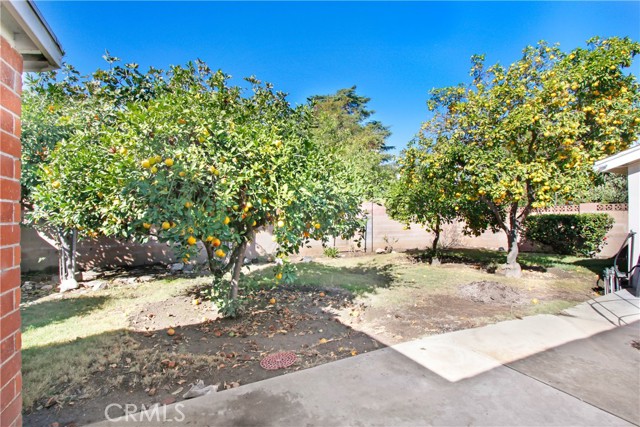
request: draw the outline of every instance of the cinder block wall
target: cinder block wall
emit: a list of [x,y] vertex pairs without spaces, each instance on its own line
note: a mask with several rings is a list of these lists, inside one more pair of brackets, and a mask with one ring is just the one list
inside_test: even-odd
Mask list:
[[20,297],[20,210],[19,206],[20,192],[20,158],[21,150],[20,139],[21,89],[22,85],[21,76],[23,68],[22,57],[10,44],[6,39],[0,36],[0,427],[21,426],[21,354],[20,313],[19,309]]
[[[172,251],[167,244],[151,241],[145,245],[119,242],[111,239],[101,238],[100,239],[80,241],[78,263],[81,270],[94,267],[135,266],[157,263],[167,264],[176,261]],[[389,242],[396,250],[419,249],[430,247],[434,235],[425,231],[418,225],[412,224],[409,230],[405,230],[405,225],[389,218],[383,205],[368,204],[363,207],[369,212],[366,247],[368,252],[373,252],[378,248],[385,248]],[[55,247],[40,236],[32,229],[23,227],[22,236],[22,271],[35,271],[48,269],[57,270],[57,255]],[[605,257],[610,257],[618,251],[627,233],[627,216],[626,205],[611,205],[584,204],[571,208],[567,213],[604,212],[615,218],[615,224],[607,237],[607,244],[599,255]],[[494,233],[486,232],[477,237],[463,236],[462,231],[463,225],[459,223],[446,225],[440,240],[442,244],[451,247],[462,247],[496,249],[507,247],[507,241],[503,232]],[[248,248],[247,257],[252,258],[258,255],[274,254],[277,246],[272,239],[272,230],[268,229],[257,234],[255,240]],[[301,249],[299,256],[316,256],[324,253],[321,242],[313,241],[309,246]],[[341,251],[364,249],[364,241],[359,249],[355,242],[337,239],[335,245]],[[534,249],[525,242],[520,246],[523,251]],[[202,249],[198,261],[205,262],[206,256]],[[566,207],[559,207],[555,210],[566,211]],[[327,243],[333,247],[333,240]]]

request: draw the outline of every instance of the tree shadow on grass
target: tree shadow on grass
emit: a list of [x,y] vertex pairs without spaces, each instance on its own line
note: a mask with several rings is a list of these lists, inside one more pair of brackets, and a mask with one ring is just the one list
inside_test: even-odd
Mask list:
[[101,309],[110,298],[107,296],[85,296],[87,297],[65,298],[33,303],[21,308],[21,313],[23,329],[38,328],[46,325],[63,321],[72,317],[86,315],[93,311]]
[[[552,267],[566,270],[582,267],[600,275],[605,267],[610,267],[613,263],[613,259],[581,258],[566,255],[529,252],[521,252],[518,259],[523,270],[545,272]],[[490,271],[499,265],[506,262],[506,252],[486,249],[474,249],[462,248],[442,250],[439,256],[440,262],[447,263],[473,265],[479,268]],[[406,252],[419,262],[431,262],[432,256],[432,251],[414,250]]]
[[[301,263],[296,265],[298,278],[288,287],[299,289],[343,289],[355,295],[374,292],[380,288],[388,288],[394,283],[393,265],[376,266],[363,264],[355,267],[343,267],[331,266],[318,263]],[[273,285],[273,269],[268,268],[249,274],[248,278],[258,286]]]

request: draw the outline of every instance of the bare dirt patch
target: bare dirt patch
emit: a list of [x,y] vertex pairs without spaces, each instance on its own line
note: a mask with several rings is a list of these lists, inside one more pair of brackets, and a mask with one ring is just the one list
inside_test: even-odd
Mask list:
[[[169,276],[166,271],[124,271],[112,274],[105,273],[93,280],[107,280],[107,286],[100,290],[83,289],[62,295],[51,295],[39,290],[26,294],[24,336],[31,343],[23,358],[46,374],[38,377],[48,379],[47,387],[25,386],[38,391],[24,414],[24,426],[80,425],[103,420],[105,407],[112,403],[152,406],[181,400],[191,385],[199,380],[223,390],[356,355],[415,338],[475,327],[537,313],[552,313],[590,297],[593,274],[582,271],[549,271],[527,270],[521,279],[513,280],[498,277],[475,265],[447,264],[434,268],[401,253],[299,264],[299,285],[269,289],[270,266],[262,266],[253,278],[264,287],[250,295],[245,313],[237,319],[221,319],[210,303],[201,297],[209,279],[192,276]],[[284,351],[296,353],[296,362],[287,368],[273,371],[263,369],[259,362],[266,356]],[[51,360],[69,360],[56,365],[59,372],[50,372]],[[101,329],[91,325],[110,322]],[[74,333],[81,325],[86,332]],[[37,338],[50,339],[44,345]]]
[[527,299],[522,291],[510,286],[496,282],[483,280],[484,281],[475,281],[458,287],[458,294],[463,298],[468,299],[476,303],[509,305],[518,304],[522,304]]
[[[24,413],[24,426],[46,426],[56,422],[61,426],[86,424],[104,419],[104,409],[111,403],[143,405],[164,404],[182,400],[190,385],[202,379],[206,385],[216,385],[222,390],[288,373],[384,347],[384,345],[340,322],[329,310],[333,307],[345,308],[351,305],[351,294],[342,290],[294,289],[285,287],[257,293],[250,301],[245,315],[237,319],[218,319],[209,302],[193,306],[193,300],[197,293],[171,297],[164,301],[145,304],[127,317],[131,328],[125,332],[115,333],[108,338],[118,343],[105,350],[105,357],[93,362],[90,368],[91,376],[81,383],[61,383],[54,393],[41,399]],[[281,351],[293,351],[297,357],[296,363],[286,369],[266,370],[259,365],[264,356]],[[113,406],[109,416],[124,415]],[[173,335],[167,334],[169,327],[175,331]],[[268,303],[274,297],[276,304]]]

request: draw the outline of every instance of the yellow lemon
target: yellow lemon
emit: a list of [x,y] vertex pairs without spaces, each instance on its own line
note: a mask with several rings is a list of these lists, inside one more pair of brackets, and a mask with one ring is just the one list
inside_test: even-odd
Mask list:
[[187,240],[187,243],[190,245],[194,245],[197,241],[197,240],[194,236],[190,236]]
[[174,165],[174,160],[171,158],[166,158],[164,162],[166,166],[170,167]]
[[167,229],[171,228],[171,224],[168,222],[166,221],[162,223],[162,229],[165,230],[169,230]]

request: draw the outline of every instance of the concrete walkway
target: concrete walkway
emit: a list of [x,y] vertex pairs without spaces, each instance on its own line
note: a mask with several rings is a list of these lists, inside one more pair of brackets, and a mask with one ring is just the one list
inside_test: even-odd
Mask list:
[[339,426],[506,425],[514,426],[555,425],[622,426],[640,424],[640,351],[630,345],[636,340],[640,341],[640,300],[626,291],[585,302],[558,315],[538,315],[478,328],[423,338],[358,356],[172,405],[156,413],[134,414],[128,421],[104,422],[99,426],[147,426],[170,425],[208,426]]

